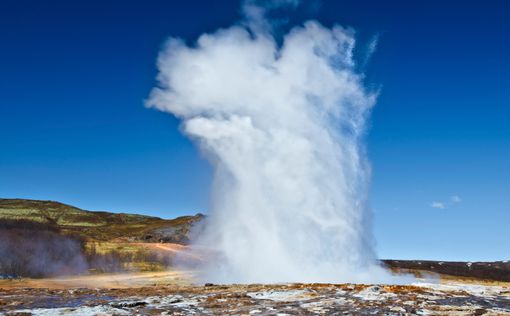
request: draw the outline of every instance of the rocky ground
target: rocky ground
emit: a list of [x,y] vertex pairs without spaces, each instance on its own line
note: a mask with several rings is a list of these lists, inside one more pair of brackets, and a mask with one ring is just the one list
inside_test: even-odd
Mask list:
[[408,315],[510,315],[510,287],[498,285],[487,285],[460,283],[422,283],[407,285],[301,284],[264,285],[214,285],[208,284],[203,286],[180,284],[174,284],[112,288],[29,288],[21,286],[13,286],[0,289],[0,315]]
[[[510,265],[509,261],[487,262],[462,262],[383,260],[382,263],[396,273],[414,273],[418,278],[416,283],[408,285],[298,284],[254,285],[193,285],[193,273],[173,270],[172,259],[176,253],[188,256],[190,262],[202,259],[185,251],[190,238],[191,227],[204,219],[202,215],[188,216],[170,220],[138,215],[101,212],[90,212],[57,202],[44,201],[0,199],[0,240],[4,243],[0,253],[0,315],[229,315],[484,315],[510,315]],[[40,267],[41,255],[53,254],[53,261],[45,266],[57,268],[50,271],[34,271],[34,267]],[[81,270],[66,269],[77,264],[70,259],[80,258]],[[72,249],[64,257],[62,249]],[[58,275],[72,275],[67,277],[54,278]],[[435,281],[423,281],[424,276]],[[76,245],[71,248],[60,245]]]

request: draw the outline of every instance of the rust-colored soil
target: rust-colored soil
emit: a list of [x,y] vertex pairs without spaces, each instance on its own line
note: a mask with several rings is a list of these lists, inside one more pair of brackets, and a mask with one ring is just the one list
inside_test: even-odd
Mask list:
[[281,284],[265,285],[261,284],[239,285],[192,285],[193,273],[182,271],[173,271],[158,273],[145,273],[74,277],[54,279],[0,281],[0,315],[42,315],[205,315],[275,315],[279,313],[289,315],[414,315],[418,314],[431,315],[510,315],[510,287],[455,282],[451,280],[445,283],[427,283],[419,282],[409,285],[317,284]]
[[0,280],[0,289],[38,288],[57,289],[88,288],[137,288],[147,286],[153,286],[173,284],[191,284],[193,277],[193,273],[189,271],[165,271],[163,272],[127,273],[113,274],[103,274],[95,275],[73,276],[56,278],[5,280]]

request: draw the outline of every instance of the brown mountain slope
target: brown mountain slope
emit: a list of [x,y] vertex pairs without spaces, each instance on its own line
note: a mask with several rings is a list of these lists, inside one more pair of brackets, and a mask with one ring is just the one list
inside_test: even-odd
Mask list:
[[506,282],[510,282],[510,261],[480,262],[464,262],[442,261],[418,260],[381,260],[388,267],[392,269],[415,271],[426,271],[443,275],[447,275],[459,277],[472,278]]
[[203,218],[202,213],[194,216],[184,216],[169,220],[148,216],[131,214],[87,211],[65,204],[53,201],[45,201],[21,199],[0,199],[0,221],[32,221],[48,225],[57,228],[62,232],[68,234],[78,235],[88,240],[108,241],[120,238],[131,241],[160,242],[171,242],[185,244],[189,242],[189,232],[192,225]]

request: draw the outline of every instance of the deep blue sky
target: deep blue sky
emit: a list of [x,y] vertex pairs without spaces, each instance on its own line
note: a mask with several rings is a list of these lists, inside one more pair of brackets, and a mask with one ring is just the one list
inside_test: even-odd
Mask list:
[[[167,217],[206,211],[211,170],[190,142],[179,133],[178,120],[168,115],[144,108],[142,103],[155,83],[155,59],[162,44],[168,36],[182,37],[191,43],[199,34],[228,26],[240,18],[238,1],[77,1],[43,1],[3,0],[0,4],[0,196],[57,200],[88,209],[132,212]],[[373,169],[372,202],[378,250],[381,257],[456,260],[484,260],[509,259],[510,249],[510,5],[503,1],[339,1],[307,2],[290,17],[291,23],[299,23],[305,18],[314,18],[329,26],[335,23],[356,28],[362,45],[375,35],[380,35],[377,49],[367,66],[367,83],[382,88],[371,122],[368,150]],[[443,203],[444,209],[431,207],[432,202]],[[461,202],[450,202],[453,195],[461,197]]]

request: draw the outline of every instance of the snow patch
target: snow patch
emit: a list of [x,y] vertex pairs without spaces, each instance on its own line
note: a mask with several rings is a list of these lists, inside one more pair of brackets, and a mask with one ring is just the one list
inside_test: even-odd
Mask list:
[[57,316],[61,315],[82,316],[107,315],[130,315],[131,313],[125,310],[106,305],[101,305],[99,306],[94,306],[92,307],[88,306],[73,308],[65,307],[67,308],[48,308],[30,309],[18,310],[10,312],[7,315],[11,314],[16,315],[24,313],[28,313],[35,316]]
[[371,301],[372,300],[385,300],[392,297],[396,297],[396,294],[392,293],[383,292],[380,286],[371,286],[353,295],[353,297],[359,298],[365,300]]
[[414,283],[411,285],[427,288],[438,291],[443,292],[448,292],[463,291],[471,295],[478,296],[488,297],[500,295],[504,290],[504,288],[500,286],[472,285],[474,284],[461,284],[457,283],[441,284],[423,283]]
[[309,291],[303,290],[276,291],[270,290],[269,291],[253,292],[245,294],[254,299],[263,299],[275,301],[293,301],[306,300],[311,298],[311,294]]

